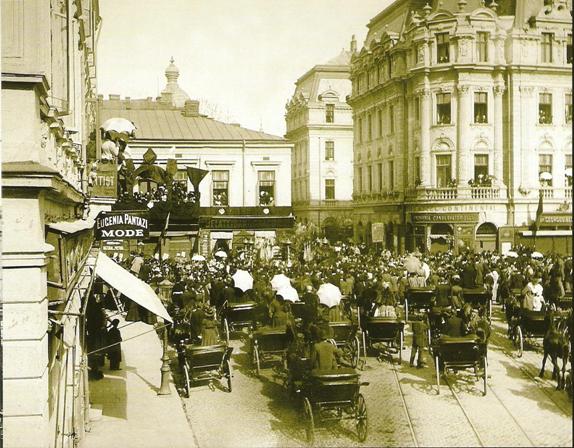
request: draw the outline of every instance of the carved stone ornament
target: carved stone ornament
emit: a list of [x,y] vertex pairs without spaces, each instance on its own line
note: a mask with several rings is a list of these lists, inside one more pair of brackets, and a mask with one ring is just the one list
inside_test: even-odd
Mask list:
[[494,88],[494,94],[497,96],[503,95],[506,89],[505,86],[501,85],[496,85]]
[[523,96],[530,96],[533,94],[534,90],[535,89],[531,86],[520,86],[520,92],[521,92]]
[[459,42],[458,47],[459,45],[459,52],[460,56],[466,57],[468,53],[468,45],[466,40],[461,39]]
[[49,128],[48,124],[42,121],[40,127],[40,145],[42,149],[45,149],[47,145],[49,137]]
[[457,87],[458,93],[462,95],[466,95],[469,91],[469,86],[467,85],[458,85]]

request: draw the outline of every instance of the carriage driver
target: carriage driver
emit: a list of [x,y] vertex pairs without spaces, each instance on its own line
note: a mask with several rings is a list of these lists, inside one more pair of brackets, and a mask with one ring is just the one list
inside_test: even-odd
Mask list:
[[323,328],[319,328],[318,333],[318,337],[319,341],[314,344],[311,353],[311,362],[312,368],[323,371],[336,370],[338,367],[338,360],[342,355],[342,351],[333,344],[327,341],[328,334],[326,332]]

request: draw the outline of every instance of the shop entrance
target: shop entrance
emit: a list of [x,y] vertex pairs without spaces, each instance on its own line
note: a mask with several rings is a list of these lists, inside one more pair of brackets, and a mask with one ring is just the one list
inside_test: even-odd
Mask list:
[[476,231],[475,248],[475,252],[491,251],[495,251],[497,247],[497,227],[492,223],[487,222],[482,224],[478,227]]
[[451,225],[443,223],[436,223],[431,226],[430,235],[429,234],[430,242],[430,251],[432,254],[440,252],[446,252],[452,248],[453,234],[453,230]]

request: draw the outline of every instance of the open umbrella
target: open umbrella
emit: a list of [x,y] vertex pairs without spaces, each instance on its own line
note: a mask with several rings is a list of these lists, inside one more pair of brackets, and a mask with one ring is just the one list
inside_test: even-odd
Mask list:
[[572,168],[570,167],[565,169],[565,175],[568,177],[572,177]]
[[214,253],[216,254],[213,254],[217,257],[223,258],[227,258],[228,254],[224,251],[221,250]]
[[536,251],[531,254],[531,258],[542,258],[544,257],[542,253]]
[[542,172],[539,177],[542,180],[552,180],[553,177],[551,173],[547,172]]
[[277,274],[271,279],[271,283],[272,289],[276,291],[283,288],[287,286],[291,286],[291,282],[289,278],[283,274]]
[[405,269],[409,272],[418,272],[421,267],[421,263],[419,259],[413,255],[409,256],[405,259],[404,264]]
[[342,296],[340,289],[336,286],[330,283],[326,283],[321,285],[317,292],[319,299],[320,303],[327,305],[328,307],[332,307],[339,304],[341,300]]
[[199,254],[194,254],[192,258],[192,261],[205,261],[205,257],[204,256]]
[[285,286],[278,290],[276,294],[282,296],[284,300],[295,302],[299,301],[299,296],[297,290],[291,286]]
[[100,127],[104,132],[114,132],[120,134],[132,135],[136,128],[133,122],[127,119],[119,117],[111,118],[105,121]]
[[235,287],[240,289],[244,292],[253,288],[253,278],[250,273],[244,270],[237,270],[232,277]]
[[518,258],[518,256],[519,256],[517,252],[513,251],[508,251],[506,254],[507,257],[514,258]]

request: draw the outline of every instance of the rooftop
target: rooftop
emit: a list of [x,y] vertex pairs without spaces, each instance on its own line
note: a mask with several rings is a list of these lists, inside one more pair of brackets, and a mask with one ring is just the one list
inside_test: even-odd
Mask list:
[[283,141],[282,137],[248,129],[235,124],[224,123],[198,114],[186,114],[185,109],[177,108],[156,108],[156,102],[149,101],[149,108],[145,108],[145,104],[140,101],[136,109],[128,108],[131,101],[103,101],[100,114],[100,119],[102,123],[109,118],[120,117],[128,119],[136,125],[135,140],[202,140],[206,141],[221,140],[225,141],[250,140],[264,140]]

